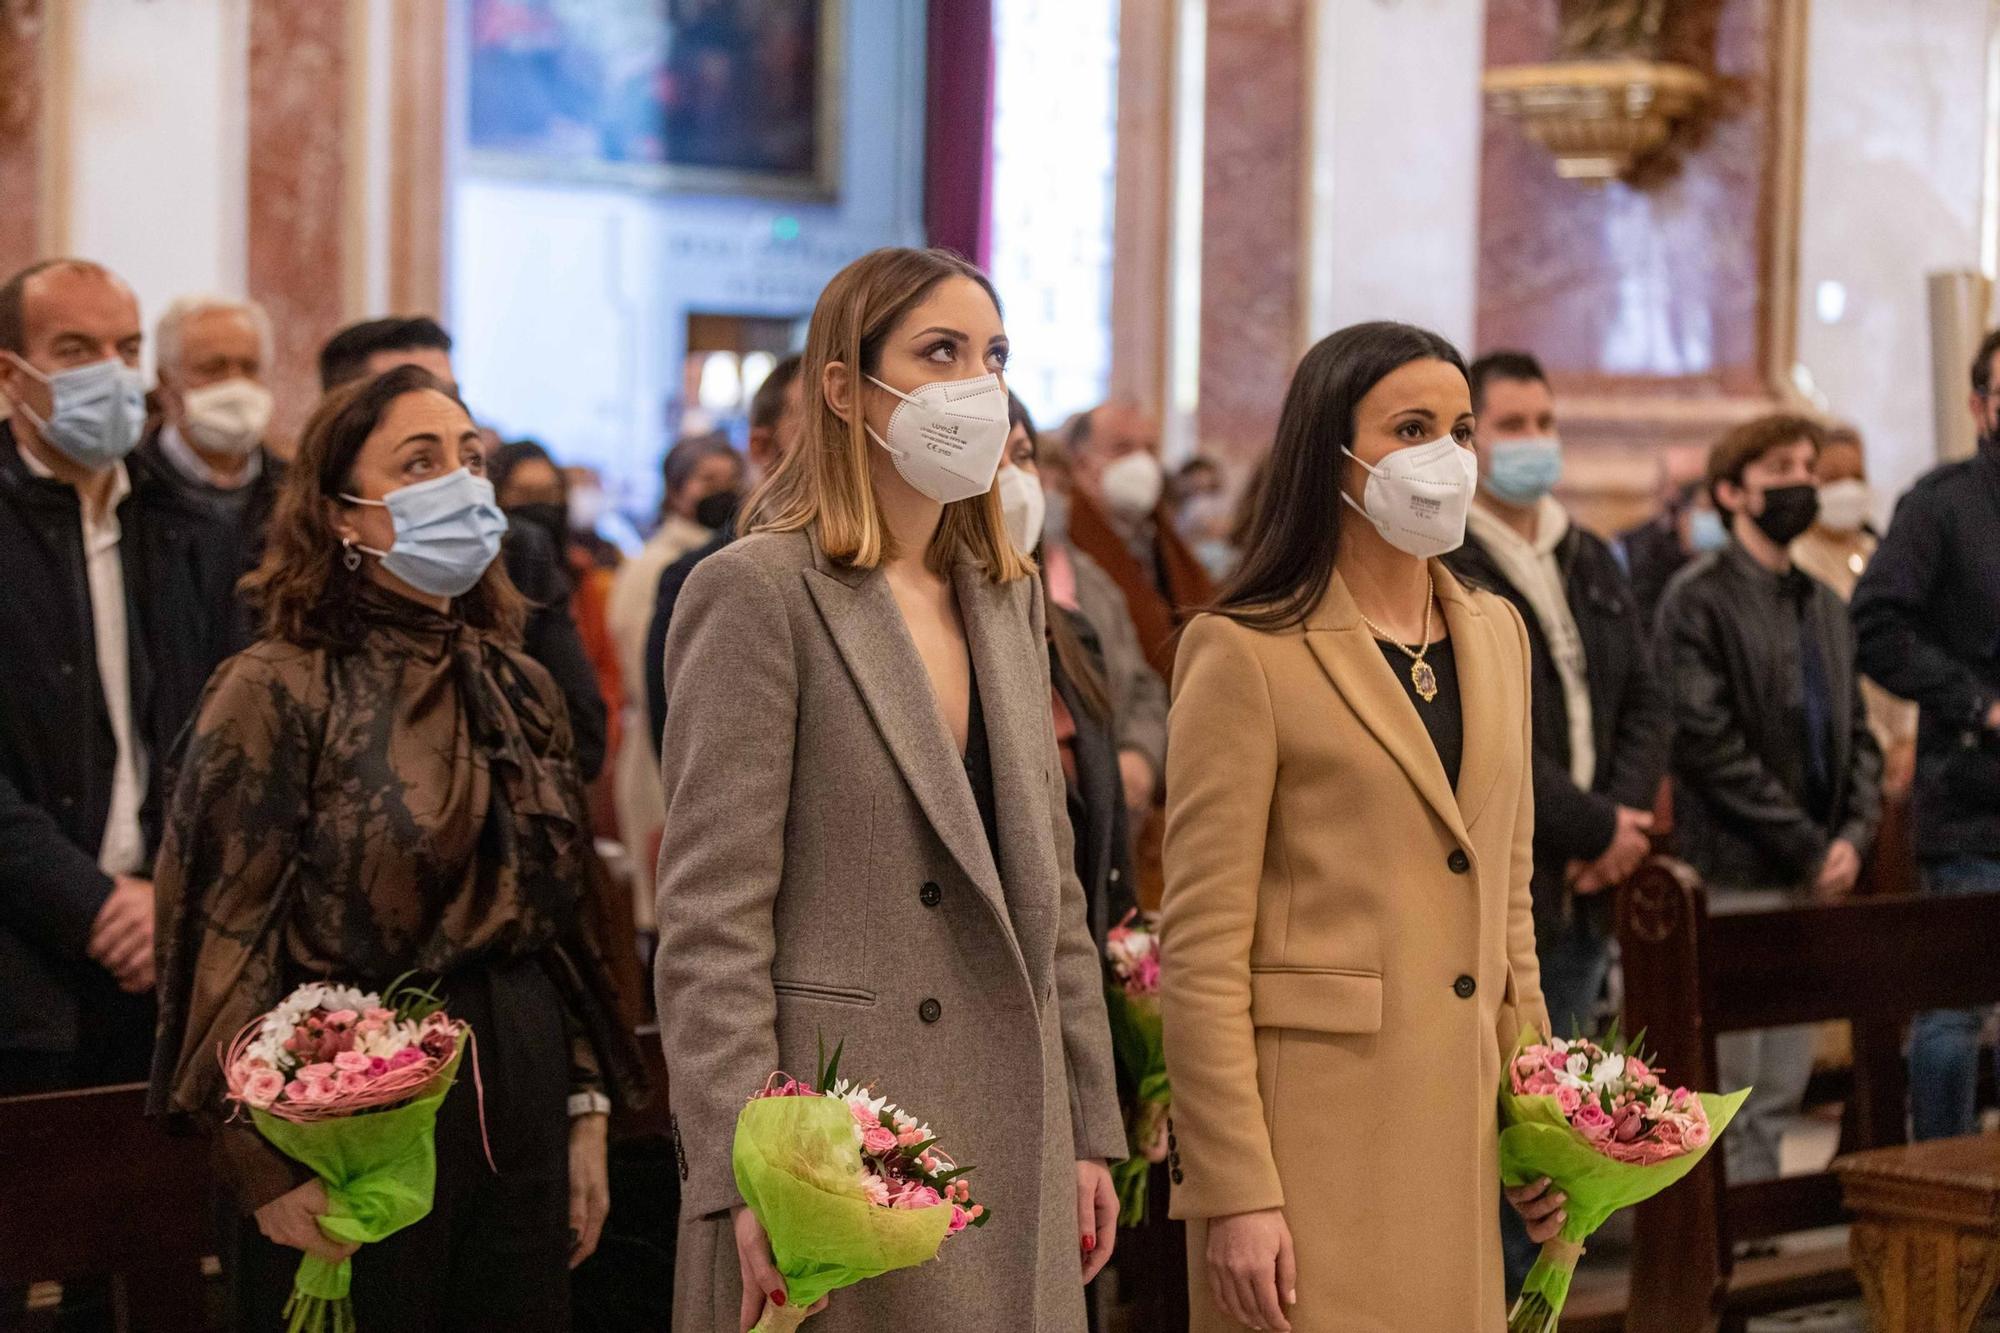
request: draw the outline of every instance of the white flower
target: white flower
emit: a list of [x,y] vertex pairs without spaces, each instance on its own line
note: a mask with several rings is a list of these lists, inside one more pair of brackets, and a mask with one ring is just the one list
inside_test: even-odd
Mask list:
[[1620,1054],[1612,1054],[1604,1057],[1591,1072],[1590,1081],[1593,1090],[1601,1090],[1623,1078],[1625,1067],[1625,1057]]

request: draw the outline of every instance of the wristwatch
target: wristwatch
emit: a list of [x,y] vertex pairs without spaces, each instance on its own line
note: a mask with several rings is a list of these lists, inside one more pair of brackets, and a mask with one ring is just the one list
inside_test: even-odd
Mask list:
[[574,1093],[568,1099],[568,1115],[572,1118],[596,1114],[609,1114],[612,1108],[609,1098],[604,1093],[593,1091]]

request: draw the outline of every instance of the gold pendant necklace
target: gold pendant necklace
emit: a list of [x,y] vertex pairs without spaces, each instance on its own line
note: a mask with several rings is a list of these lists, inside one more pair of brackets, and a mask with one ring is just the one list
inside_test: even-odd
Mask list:
[[1389,643],[1411,658],[1410,679],[1420,699],[1427,704],[1434,701],[1439,691],[1435,670],[1425,659],[1431,644],[1429,639],[1434,601],[1434,576],[1427,580],[1427,595],[1424,614],[1422,644],[1414,650],[1385,632],[1356,607],[1364,623],[1377,638]]

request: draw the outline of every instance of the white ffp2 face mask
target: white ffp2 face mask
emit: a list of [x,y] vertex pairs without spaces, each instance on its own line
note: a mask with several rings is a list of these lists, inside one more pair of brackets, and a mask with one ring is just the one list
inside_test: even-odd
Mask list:
[[186,436],[193,444],[216,453],[245,457],[261,444],[273,414],[274,396],[260,383],[239,377],[184,391]]
[[996,483],[1000,496],[1004,520],[1010,537],[1021,552],[1034,552],[1041,539],[1047,512],[1047,499],[1037,478],[1010,461],[1000,468]]
[[1373,468],[1347,450],[1342,451],[1369,475],[1364,490],[1364,504],[1356,504],[1343,488],[1342,499],[1368,519],[1388,543],[1423,560],[1445,554],[1463,545],[1468,508],[1478,482],[1478,464],[1475,454],[1448,435],[1430,443],[1395,450]]
[[1159,459],[1149,451],[1142,450],[1126,454],[1105,465],[1101,477],[1100,486],[1106,504],[1116,516],[1129,523],[1136,523],[1155,513],[1164,492],[1165,474]]
[[1818,492],[1819,501],[1818,520],[1820,525],[1836,533],[1847,534],[1859,531],[1871,518],[1873,507],[1872,491],[1866,482],[1858,479],[1844,479],[1820,485]]
[[945,505],[990,491],[1011,429],[1006,388],[997,375],[989,374],[964,380],[936,381],[905,394],[869,375],[871,383],[902,400],[888,422],[886,440],[868,427],[869,436],[892,456],[899,473],[915,490]]

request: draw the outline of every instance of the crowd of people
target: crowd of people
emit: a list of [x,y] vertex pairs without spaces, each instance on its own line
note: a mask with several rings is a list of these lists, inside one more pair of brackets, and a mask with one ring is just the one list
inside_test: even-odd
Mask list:
[[[1204,456],[1168,472],[1156,420],[1114,401],[1044,430],[1008,388],[1002,300],[979,269],[938,250],[867,254],[828,284],[799,353],[777,363],[749,403],[747,444],[695,434],[665,452],[657,523],[631,554],[605,538],[602,486],[538,441],[501,442],[460,398],[447,331],[426,317],[367,320],[327,338],[318,401],[294,448],[273,446],[270,322],[253,302],[192,296],[159,315],[147,392],[138,301],[110,268],[69,258],[33,265],[0,286],[0,539],[13,589],[0,611],[0,1097],[146,1080],[153,1113],[210,1135],[239,1220],[226,1265],[241,1327],[278,1328],[296,1254],[353,1255],[321,1230],[325,1187],[224,1112],[216,1046],[307,979],[378,987],[412,970],[437,980],[478,1036],[485,1106],[446,1101],[432,1215],[354,1257],[357,1322],[366,1329],[569,1328],[570,1270],[593,1254],[609,1212],[608,1113],[664,1096],[680,1190],[674,1326],[745,1330],[785,1285],[730,1170],[736,1111],[772,1070],[809,1071],[823,1037],[949,1130],[1000,1224],[941,1262],[837,1294],[815,1327],[1096,1327],[1086,1290],[1119,1248],[1110,1165],[1133,1152],[1102,996],[1105,935],[1157,903],[1173,1110],[1154,1209],[1118,1255],[1142,1329],[1502,1328],[1503,1296],[1566,1218],[1553,1188],[1501,1189],[1493,1088],[1522,1024],[1590,1032],[1609,1017],[1615,891],[1663,844],[1703,876],[1715,912],[1848,897],[1868,874],[1886,808],[1911,795],[1922,887],[1939,895],[2000,890],[2000,332],[1971,369],[1980,451],[1919,481],[1879,536],[1860,437],[1803,415],[1768,415],[1728,430],[1653,522],[1606,541],[1564,509],[1559,399],[1532,355],[1503,348],[1469,362],[1435,333],[1383,322],[1345,328],[1309,350],[1295,373],[1268,456],[1244,479]],[[1718,1045],[1723,1086],[1756,1090],[1725,1143],[1731,1180],[1769,1179],[1815,1063],[1809,1027],[1727,1035]],[[1976,1128],[1981,1011],[1924,1014],[1911,1038],[1911,1124],[1920,1139]],[[652,1088],[622,979],[650,947],[666,1088]],[[603,891],[613,842],[643,888],[614,917]]]

